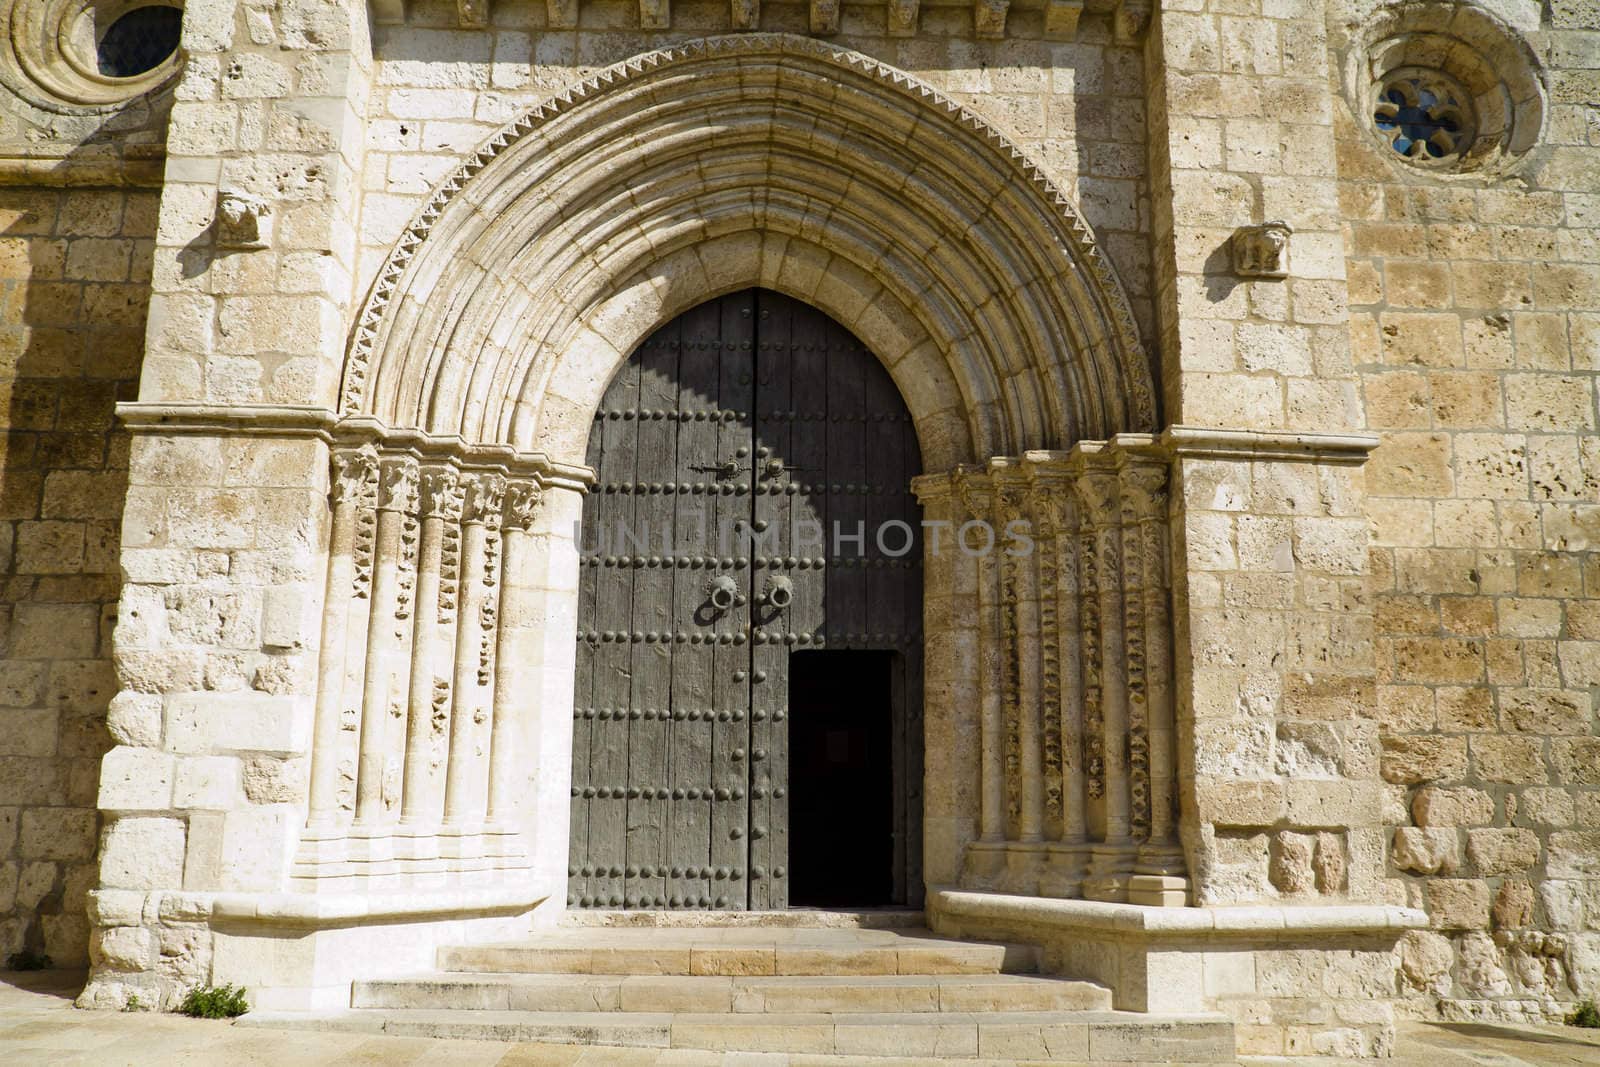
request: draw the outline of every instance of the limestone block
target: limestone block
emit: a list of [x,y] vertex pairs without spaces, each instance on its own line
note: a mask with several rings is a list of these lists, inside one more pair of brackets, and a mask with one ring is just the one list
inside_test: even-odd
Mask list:
[[1534,917],[1534,894],[1531,885],[1523,879],[1506,879],[1497,890],[1491,909],[1491,918],[1496,929],[1507,928],[1520,928],[1532,925]]
[[184,821],[175,818],[135,817],[124,816],[113,821],[102,833],[100,848],[101,887],[109,889],[148,889],[177,887],[183,884],[184,855],[186,835]]
[[1332,832],[1324,831],[1317,834],[1312,864],[1317,890],[1323,894],[1338,895],[1346,889],[1349,862],[1343,836]]
[[1281,894],[1292,895],[1310,892],[1315,887],[1315,876],[1312,869],[1312,858],[1315,839],[1309,835],[1283,831],[1273,835],[1269,867],[1269,877],[1273,885]]
[[1434,928],[1478,930],[1487,928],[1489,923],[1490,893],[1486,883],[1473,880],[1435,878],[1423,886],[1425,905]]
[[1459,779],[1465,775],[1467,767],[1466,739],[1462,738],[1432,735],[1406,737],[1383,737],[1382,775],[1385,780],[1397,783],[1418,783],[1442,779]]
[[1459,844],[1457,831],[1448,828],[1428,829],[1413,827],[1399,827],[1394,832],[1392,858],[1396,867],[1419,874],[1453,874],[1459,868]]
[[308,763],[306,759],[279,759],[271,757],[254,757],[245,761],[243,771],[243,788],[248,801],[257,804],[292,803],[304,799],[307,783]]
[[112,697],[107,712],[107,724],[113,739],[120,745],[140,747],[154,747],[159,745],[162,721],[162,699],[158,694],[140,693],[125,690]]
[[1465,992],[1475,997],[1496,997],[1510,995],[1511,987],[1502,965],[1500,953],[1493,940],[1488,934],[1475,930],[1464,935],[1459,942],[1459,956],[1458,979]]
[[1565,931],[1581,929],[1586,926],[1586,911],[1588,907],[1586,884],[1582,882],[1547,878],[1539,882],[1537,887],[1544,928]]
[[167,747],[172,752],[182,754],[215,754],[233,752],[266,753],[288,756],[304,754],[308,741],[310,717],[305,698],[272,695],[252,692],[202,693],[176,694],[168,698],[166,712]]
[[1600,831],[1585,830],[1581,831],[1556,831],[1549,834],[1547,848],[1546,869],[1548,876],[1555,879],[1566,878],[1587,878],[1600,877]]
[[140,927],[114,927],[96,931],[91,941],[91,957],[95,965],[117,970],[138,972],[147,969],[151,961],[154,938],[150,930]]
[[1446,827],[1488,825],[1495,820],[1495,808],[1493,798],[1481,790],[1465,788],[1447,788],[1427,786],[1417,790],[1411,804],[1412,818],[1421,827]]
[[102,762],[98,803],[102,809],[111,811],[128,810],[163,810],[171,807],[174,770],[172,755],[155,749],[118,746],[107,753]]
[[229,811],[223,817],[220,847],[220,888],[231,891],[266,891],[280,888],[287,861],[294,817],[291,809],[282,804]]
[[1467,831],[1467,856],[1481,875],[1494,875],[1522,871],[1537,864],[1539,857],[1539,838],[1530,830],[1515,828],[1486,828]]
[[101,927],[134,926],[140,923],[147,894],[137,891],[101,889],[87,893],[88,917],[93,924]]
[[42,859],[66,861],[83,861],[91,859],[97,839],[98,814],[94,809],[50,807],[22,811],[18,855],[25,859]]
[[1485,735],[1472,737],[1469,742],[1473,765],[1483,781],[1521,784],[1545,782],[1549,779],[1543,763],[1540,741],[1536,738]]
[[1450,939],[1429,931],[1413,930],[1404,934],[1399,945],[1400,972],[1405,981],[1412,989],[1444,995],[1450,990],[1449,970],[1454,960],[1454,954]]
[[198,757],[178,757],[175,761],[176,772],[173,787],[173,806],[180,809],[199,808],[231,808],[239,803],[240,785],[240,762],[236,757],[222,756],[202,756]]
[[1533,788],[1522,791],[1518,805],[1517,820],[1520,824],[1529,824],[1545,828],[1571,826],[1576,818],[1576,809],[1572,795],[1568,790],[1557,788]]

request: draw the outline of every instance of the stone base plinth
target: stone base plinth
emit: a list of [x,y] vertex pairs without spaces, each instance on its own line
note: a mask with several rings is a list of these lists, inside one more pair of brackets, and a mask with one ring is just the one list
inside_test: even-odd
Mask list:
[[[947,936],[1037,944],[1047,971],[1071,978],[1095,981],[1111,988],[1115,1009],[1178,1014],[1226,1013],[1237,1023],[1241,1051],[1312,1046],[1315,1033],[1338,1033],[1341,1047],[1361,1050],[1360,1055],[1387,1055],[1392,1051],[1398,941],[1406,931],[1428,925],[1421,910],[1382,905],[1166,907],[1015,896],[930,887],[926,905],[929,928]],[[1167,876],[1135,875],[1128,888],[1165,897]]]
[[[433,969],[438,947],[526,937],[537,923],[548,924],[554,917],[536,919],[532,913],[546,901],[523,887],[498,889],[384,894],[228,893],[206,894],[150,894],[142,914],[172,917],[157,929],[123,927],[143,939],[185,945],[188,951],[163,975],[144,968],[124,974],[102,965],[78,1000],[83,1007],[122,1008],[131,993],[147,1004],[168,1008],[191,986],[232,984],[244,987],[253,1010],[300,1010],[347,1007],[353,980]],[[96,901],[100,912],[129,901]],[[175,900],[183,905],[181,913],[170,906]]]

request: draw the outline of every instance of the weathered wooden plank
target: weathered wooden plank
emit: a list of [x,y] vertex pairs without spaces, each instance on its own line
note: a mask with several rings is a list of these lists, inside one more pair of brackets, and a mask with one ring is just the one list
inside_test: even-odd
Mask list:
[[[715,304],[699,308],[679,319],[679,413],[691,416],[679,422],[679,483],[691,489],[676,496],[675,554],[689,561],[673,568],[673,618],[677,629],[698,638],[714,632],[714,620],[704,612],[708,583],[718,571],[707,563],[717,558],[716,531],[721,505],[716,470],[721,461],[719,388],[720,374],[720,310]],[[712,723],[704,714],[713,707],[715,646],[697,642],[673,644],[669,754],[670,824],[667,891],[668,908],[699,907],[702,891],[698,871],[710,862],[711,804],[700,798],[699,790],[709,785],[712,775]]]
[[678,624],[673,597],[673,572],[659,564],[664,544],[669,545],[674,498],[665,492],[667,483],[675,482],[678,464],[677,441],[679,392],[677,326],[668,323],[641,350],[642,361],[639,397],[638,452],[634,490],[636,527],[628,544],[619,545],[619,552],[631,555],[633,589],[632,628],[645,639],[631,644],[631,694],[626,725],[628,753],[624,907],[650,907],[665,899],[665,877],[655,873],[666,861],[668,798],[655,795],[668,781],[668,722],[656,713],[670,704],[673,645],[672,636]]
[[631,653],[629,640],[604,640],[608,637],[632,632],[632,570],[618,563],[617,532],[633,524],[636,497],[630,490],[635,479],[638,448],[637,422],[641,361],[637,354],[620,368],[601,405],[609,410],[603,431],[596,532],[607,547],[597,571],[594,621],[588,630],[601,636],[593,643],[595,667],[588,771],[593,795],[581,798],[588,804],[588,895],[593,906],[619,907],[623,901],[625,854],[627,739],[626,709],[631,699]]
[[[743,603],[737,603],[717,620],[713,675],[713,724],[710,870],[700,879],[703,895],[716,910],[742,910],[748,906],[748,794],[751,751],[748,710],[750,653],[749,596],[751,570],[747,548],[734,541],[729,548],[734,564],[717,572],[734,578]],[[729,502],[728,516],[731,521],[734,501],[743,511],[741,518],[749,520],[751,450],[753,446],[754,358],[754,291],[745,291],[718,302],[721,322],[721,357],[719,369],[719,402],[725,416],[719,424],[719,454],[733,466],[718,500]]]

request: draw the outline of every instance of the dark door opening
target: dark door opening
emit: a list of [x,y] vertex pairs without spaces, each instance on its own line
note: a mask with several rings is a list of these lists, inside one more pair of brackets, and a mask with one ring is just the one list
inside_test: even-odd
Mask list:
[[790,661],[790,905],[804,907],[868,907],[894,904],[894,799],[896,788],[892,728],[901,687],[894,682],[900,658],[892,651],[827,651],[794,652]]

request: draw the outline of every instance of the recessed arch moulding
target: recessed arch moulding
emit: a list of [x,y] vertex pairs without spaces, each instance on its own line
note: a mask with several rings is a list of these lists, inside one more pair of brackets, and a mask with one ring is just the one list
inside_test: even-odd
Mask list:
[[[926,859],[928,881],[1137,900],[1140,875],[1159,902],[1181,902],[1183,858],[1175,843],[1171,700],[1150,698],[1142,655],[1170,662],[1164,463],[1152,448],[1157,415],[1148,361],[1122,287],[1076,210],[1023,153],[974,114],[898,70],[821,41],[773,33],[702,40],[639,56],[596,74],[504,127],[435,190],[384,263],[352,336],[341,388],[340,424],[377,434],[377,453],[339,452],[329,605],[349,602],[343,583],[367,581],[377,599],[393,552],[391,584],[417,626],[370,630],[362,722],[408,700],[414,716],[451,697],[435,664],[482,649],[483,673],[455,671],[456,685],[480,691],[489,756],[455,769],[456,744],[425,729],[370,744],[339,726],[340,700],[319,700],[317,745],[344,745],[356,773],[354,813],[336,801],[338,757],[326,758],[298,873],[311,880],[345,877],[358,850],[345,822],[388,821],[384,776],[417,781],[421,822],[451,821],[416,742],[447,748],[464,796],[487,795],[495,838],[466,847],[482,869],[539,882],[552,901],[564,900],[576,559],[571,537],[590,422],[611,375],[652,329],[705,300],[756,284],[814,304],[856,334],[885,364],[912,412],[928,472],[916,484],[931,519],[1038,522],[1050,551],[1021,564],[927,548]],[[528,459],[536,513],[510,467],[498,475],[428,451],[441,442]],[[357,647],[329,652],[352,628],[329,616],[322,684],[348,686]],[[504,599],[499,620],[464,598],[486,580]],[[1064,663],[1058,650],[1104,638],[1108,654]],[[514,517],[495,495],[495,476],[525,508]],[[460,583],[448,620],[434,608],[452,580]],[[407,873],[392,849],[372,871]],[[1108,695],[1085,719],[1083,692]],[[979,663],[1009,665],[1001,677],[983,678]]]

